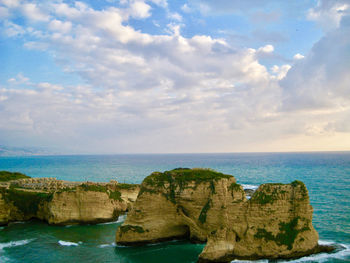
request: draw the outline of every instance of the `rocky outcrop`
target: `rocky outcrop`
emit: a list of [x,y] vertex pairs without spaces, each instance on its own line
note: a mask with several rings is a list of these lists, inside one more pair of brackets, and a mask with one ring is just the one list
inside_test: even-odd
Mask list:
[[162,173],[156,172],[147,177],[143,182],[137,199],[122,226],[116,232],[116,243],[123,245],[136,245],[172,239],[187,238],[193,241],[208,242],[199,257],[200,262],[226,262],[236,258],[240,259],[279,258],[293,258],[319,251],[318,240],[318,235],[312,225],[312,216],[313,210],[309,202],[308,192],[303,182],[295,181],[290,184],[265,184],[260,186],[248,201],[241,185],[237,184],[235,177],[204,169],[177,169]]
[[60,225],[94,223],[106,222],[116,220],[120,214],[124,213],[131,208],[132,204],[135,200],[139,191],[139,186],[130,184],[120,184],[114,180],[109,183],[92,183],[70,182],[58,180],[51,178],[30,178],[26,179],[14,180],[0,183],[0,226],[13,221],[23,221],[35,218],[46,221],[50,224],[56,224]]

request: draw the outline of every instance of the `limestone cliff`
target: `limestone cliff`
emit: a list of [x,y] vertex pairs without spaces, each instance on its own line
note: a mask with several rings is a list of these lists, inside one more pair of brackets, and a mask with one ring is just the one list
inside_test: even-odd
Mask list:
[[0,183],[0,226],[12,221],[24,221],[33,218],[37,218],[46,221],[50,224],[60,224],[95,223],[112,221],[117,219],[120,214],[126,212],[132,205],[139,191],[139,185],[124,184],[120,184],[114,180],[109,183],[88,183],[60,181],[53,178],[25,178],[27,179],[13,180]]
[[260,186],[249,200],[245,197],[245,193],[241,185],[237,184],[234,177],[206,169],[177,169],[162,173],[156,172],[147,177],[143,182],[137,199],[134,204],[133,209],[129,212],[123,225],[116,232],[116,243],[124,245],[132,245],[186,237],[193,241],[208,242],[198,259],[203,262],[225,262],[236,258],[247,259],[270,258],[285,258],[296,257],[315,252],[318,248],[318,235],[312,225],[312,214],[313,210],[309,202],[308,191],[302,182],[296,181],[290,184],[265,184]]

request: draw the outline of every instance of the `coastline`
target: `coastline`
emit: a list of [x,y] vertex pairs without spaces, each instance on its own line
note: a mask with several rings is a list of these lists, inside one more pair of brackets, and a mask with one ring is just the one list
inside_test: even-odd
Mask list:
[[[346,242],[346,237],[340,236],[337,238],[338,237],[331,233],[332,226],[335,226],[335,224],[339,225],[341,228],[341,224],[337,221],[339,217],[336,216],[338,215],[333,213],[338,210],[339,206],[333,205],[328,208],[327,209],[327,214],[321,217],[320,216],[323,212],[325,208],[323,208],[323,204],[326,204],[325,201],[327,200],[327,203],[329,203],[329,201],[334,201],[335,199],[325,199],[327,197],[327,193],[330,197],[332,193],[332,195],[337,198],[337,202],[343,207],[344,203],[342,196],[344,190],[339,190],[334,184],[335,182],[339,182],[340,179],[345,178],[346,178],[344,172],[346,172],[346,169],[342,169],[338,172],[333,172],[331,173],[338,176],[338,177],[327,175],[323,172],[327,170],[325,169],[318,169],[313,168],[313,170],[306,170],[311,172],[309,173],[305,173],[299,172],[298,168],[299,167],[294,165],[297,164],[299,165],[299,161],[295,160],[296,161],[291,162],[287,159],[283,159],[282,158],[283,162],[288,161],[285,165],[288,169],[288,170],[282,167],[280,171],[286,173],[295,174],[292,176],[297,176],[303,174],[305,180],[306,180],[308,188],[312,192],[311,196],[312,200],[312,204],[314,207],[314,211],[316,214],[315,218],[317,225],[317,230],[320,231],[320,236],[321,240],[334,240],[333,243],[339,243],[337,244],[343,243],[348,244],[347,240]],[[255,179],[259,177],[253,177],[251,176],[255,174],[255,169],[258,169],[253,166],[251,171],[249,167],[246,168],[245,169],[243,165],[240,169],[244,168],[242,171],[242,175],[244,172],[244,176],[240,175],[240,170],[236,169],[232,173],[239,177],[238,178],[239,182],[242,182],[246,184],[250,183],[257,186],[259,184],[259,180]],[[268,159],[264,159],[265,165],[264,169],[270,169],[266,172],[266,170],[260,169],[257,170],[262,176],[267,173],[270,177],[271,176],[275,176],[279,174],[274,170],[270,170],[273,168],[268,168],[270,167],[265,164],[271,161],[270,160],[274,161],[275,157],[268,157]],[[342,250],[334,253],[324,255],[320,254],[316,256],[318,257],[331,258],[340,258],[340,261],[343,257],[347,258],[348,253],[346,249],[345,250],[341,249]],[[306,156],[311,156],[306,159],[306,162],[309,168],[309,164],[314,165],[310,167],[317,167],[310,161],[312,161],[314,158],[315,162],[324,164],[325,163],[327,164],[328,161],[324,160],[319,156],[308,155]],[[5,228],[6,232],[2,232],[2,233],[7,235],[7,231],[11,229],[15,229],[22,226],[27,225],[29,227],[33,224],[29,223],[30,224],[26,223],[22,224],[11,224],[11,226]],[[81,237],[83,244],[75,248],[78,249],[83,249],[86,245],[86,244],[83,237]],[[72,173],[77,174],[76,172],[77,171],[73,172],[75,170],[70,170],[70,166],[66,166],[64,167],[65,171]],[[75,230],[80,229],[80,226],[74,226],[66,228],[62,228],[62,230],[66,229],[70,229],[72,230],[77,229]],[[129,177],[131,179],[131,183],[133,181],[139,182],[141,177]],[[111,240],[107,242],[105,241],[101,241],[100,245],[101,244],[112,244],[113,237],[113,235],[112,234],[111,239]],[[165,245],[157,244],[152,244],[149,249],[152,247],[159,248],[163,247]],[[324,225],[322,219],[327,219],[327,222],[333,222],[333,224],[329,225]],[[347,163],[341,160],[343,159],[338,159],[340,163],[337,163],[337,167],[343,167],[339,165],[343,163],[345,164]],[[124,179],[120,179],[121,177],[117,173],[115,178],[119,181],[124,181]],[[78,179],[82,182],[85,176],[86,175],[80,175],[80,177],[76,177]],[[182,240],[178,242],[171,242],[171,244],[175,244],[175,246],[177,246],[176,244],[182,244]],[[329,160],[332,166],[334,165],[334,161],[332,157]],[[124,251],[129,251],[129,249],[127,248],[120,248]],[[15,251],[13,250],[15,249],[8,249],[10,250],[5,249],[10,253],[9,255],[12,253],[11,250]],[[91,228],[95,228],[92,226],[85,226],[87,227],[86,231],[87,230]],[[6,240],[2,240],[0,243],[4,243],[8,242]],[[282,178],[283,179],[282,180],[286,180],[286,177],[279,176],[281,177],[278,178]],[[55,177],[62,178],[58,174],[56,175],[55,173]],[[318,201],[320,199],[318,198],[323,198],[322,203]],[[329,188],[323,186],[330,185],[333,186]],[[227,169],[223,166],[220,170],[224,170]],[[198,163],[194,162],[193,165],[198,166]],[[148,163],[148,160],[146,156],[145,158],[140,160],[147,160]],[[308,179],[308,176],[311,176],[312,174],[312,179]],[[219,160],[225,157],[219,156]],[[64,165],[65,164],[60,161],[60,165]],[[274,179],[273,178],[270,180],[281,180],[282,179]],[[114,222],[109,226],[115,226]],[[343,213],[344,218],[346,217],[346,213]],[[17,158],[18,161],[21,161],[21,158]],[[79,240],[77,239],[76,241],[72,240],[73,241],[77,243]],[[191,245],[189,244],[185,246],[191,247]],[[303,157],[299,159],[305,159],[303,154]],[[156,170],[153,168],[147,168],[149,169]],[[65,240],[70,241],[70,240],[66,238],[67,239],[62,239]],[[180,159],[183,157],[179,156],[178,158]],[[210,160],[206,161],[204,161],[210,163]],[[233,162],[232,167],[234,167],[235,163],[234,164]],[[37,237],[37,241],[41,240]],[[70,177],[74,180],[75,177]],[[96,247],[100,246],[97,243]],[[215,158],[212,156],[210,156],[210,158]],[[52,171],[59,171],[56,169]],[[158,257],[162,258],[159,254]],[[80,159],[84,161],[84,158]],[[114,162],[116,162],[117,158],[116,158]],[[192,158],[190,162],[193,162]],[[134,165],[134,163],[132,167],[136,167]],[[155,164],[158,166],[161,164]],[[293,172],[294,168],[296,172]],[[54,225],[53,227],[52,225],[53,229],[55,229]],[[110,249],[112,249],[112,245],[110,247]],[[195,250],[195,247],[191,248]],[[55,253],[53,250],[51,253]],[[87,250],[86,253],[90,253]],[[319,189],[324,189],[320,191]],[[107,247],[103,249],[108,249]],[[107,178],[105,177],[100,177],[103,178]],[[190,262],[188,261],[183,261],[186,262]],[[230,154],[231,158],[233,158]],[[243,158],[247,158],[249,157],[245,157]],[[313,159],[309,159],[312,157]],[[317,189],[317,193],[316,191],[315,189]],[[14,241],[17,239],[13,239]],[[344,154],[343,157],[341,158],[344,158]],[[40,159],[39,157],[38,162]],[[328,182],[329,180],[329,183],[325,183]],[[110,257],[111,255],[107,256]],[[298,157],[299,158],[297,155],[296,158]],[[123,171],[122,174],[124,174]],[[115,261],[118,262],[118,260]],[[170,262],[172,262],[171,259]],[[326,262],[328,262],[327,259]],[[269,159],[272,158],[274,159]],[[127,168],[130,169],[132,168]],[[248,168],[249,170],[246,169]],[[132,171],[134,170],[129,170]],[[133,173],[128,173],[131,174]],[[342,176],[343,173],[344,175]],[[339,223],[334,223],[337,222]],[[45,241],[40,241],[43,242]]]

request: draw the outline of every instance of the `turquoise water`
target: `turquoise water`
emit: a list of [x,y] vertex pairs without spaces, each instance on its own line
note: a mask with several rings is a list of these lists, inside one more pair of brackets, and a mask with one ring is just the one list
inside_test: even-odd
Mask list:
[[[303,258],[292,262],[350,262],[350,153],[253,153],[249,154],[189,154],[155,155],[120,155],[98,156],[64,156],[0,157],[0,170],[19,171],[33,177],[55,177],[59,179],[78,181],[93,181],[106,182],[112,179],[128,183],[140,183],[144,177],[155,171],[162,171],[180,167],[208,167],[226,173],[234,175],[239,183],[253,185],[269,182],[278,182],[287,183],[296,179],[304,181],[310,193],[310,201],[314,208],[314,218],[313,223],[320,236],[321,241],[342,244],[342,248],[337,253],[313,256],[308,258]],[[11,224],[6,227],[0,228],[0,262],[120,262],[124,263],[153,262],[194,262],[204,246],[181,241],[134,248],[118,247],[113,243],[116,230],[124,218],[120,218],[118,222],[108,224],[64,227],[50,226],[38,221]]]

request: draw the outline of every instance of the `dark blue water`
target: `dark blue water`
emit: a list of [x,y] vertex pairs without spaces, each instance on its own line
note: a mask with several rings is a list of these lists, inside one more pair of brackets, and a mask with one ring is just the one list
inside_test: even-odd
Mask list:
[[[59,179],[78,181],[91,181],[106,182],[112,179],[128,183],[139,183],[152,172],[168,170],[178,167],[207,167],[222,172],[234,175],[239,183],[244,184],[256,185],[269,182],[276,182],[287,183],[297,179],[305,183],[309,191],[311,203],[314,208],[314,218],[313,223],[320,236],[320,240],[328,241],[343,244],[347,249],[332,255],[324,255],[298,260],[310,262],[349,262],[350,255],[350,153],[263,153],[229,154],[196,154],[136,155],[80,156],[45,156],[23,157],[0,157],[0,170],[19,171],[33,177],[55,177]],[[117,248],[112,245],[99,247],[103,244],[113,244],[115,230],[121,223],[95,226],[76,226],[69,229],[62,227],[52,227],[39,222],[32,222],[23,224],[14,224],[0,230],[0,258],[15,262],[67,262],[69,254],[71,262],[195,262],[196,258],[203,246],[182,242],[175,242],[141,248]],[[60,244],[58,240],[74,242],[74,245]],[[52,259],[45,258],[48,253],[52,254]]]

